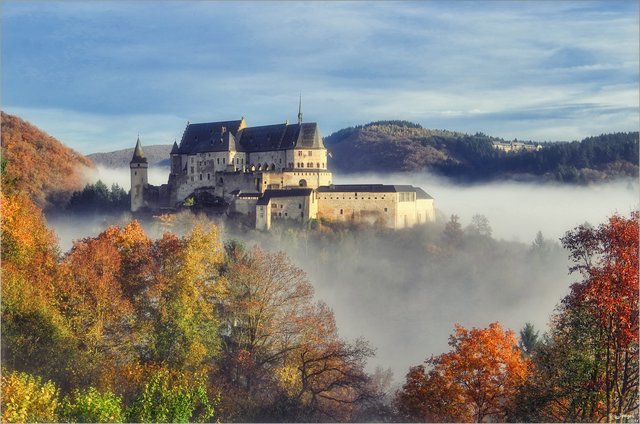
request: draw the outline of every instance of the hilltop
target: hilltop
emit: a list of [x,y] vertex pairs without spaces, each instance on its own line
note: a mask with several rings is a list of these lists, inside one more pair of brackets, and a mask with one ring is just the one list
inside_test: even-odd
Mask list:
[[426,129],[418,124],[405,121],[379,121],[337,131],[324,139],[325,145],[332,155],[330,166],[333,171],[342,173],[365,172],[379,172],[430,171],[460,182],[488,181],[498,179],[539,180],[580,183],[638,176],[638,132],[605,134],[580,141],[539,143],[524,141],[532,147],[540,144],[541,148],[536,151],[504,152],[493,147],[493,142],[504,142],[505,140],[480,133],[472,135],[451,131]]
[[86,184],[86,171],[95,167],[89,159],[77,152],[67,147],[60,141],[20,118],[1,112],[2,146],[2,160],[6,167],[8,180],[13,181],[17,190],[28,193],[31,198],[40,208],[47,209],[52,207],[66,204],[74,191],[81,190]]
[[[102,165],[111,168],[128,167],[133,155],[134,147],[111,152],[99,153],[94,153],[87,155],[96,165]],[[150,167],[159,166],[170,166],[169,158],[172,145],[143,145],[144,154],[148,161]]]
[[[493,142],[506,142],[502,139],[479,133],[473,135],[444,130],[427,129],[417,124],[405,121],[379,121],[342,129],[324,138],[324,142],[331,155],[329,166],[332,171],[343,174],[348,173],[375,172],[379,173],[428,171],[444,176],[458,182],[478,182],[502,179],[550,181],[570,183],[584,183],[638,176],[638,132],[605,134],[587,138],[581,141],[536,143],[532,141],[519,141],[524,144],[543,147],[538,151],[526,151],[506,153],[493,147]],[[133,148],[106,153],[95,153],[88,156],[97,164],[115,168],[128,167],[133,153]],[[171,145],[152,145],[143,147],[150,166],[168,166]]]

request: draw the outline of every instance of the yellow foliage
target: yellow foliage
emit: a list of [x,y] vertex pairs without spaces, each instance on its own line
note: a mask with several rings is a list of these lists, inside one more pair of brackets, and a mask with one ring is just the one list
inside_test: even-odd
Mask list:
[[56,410],[58,406],[58,391],[54,384],[50,381],[42,383],[40,377],[34,377],[26,373],[13,372],[2,376],[2,423],[17,422],[52,422],[57,421]]
[[302,386],[300,376],[297,367],[293,366],[288,366],[286,365],[279,368],[275,369],[275,374],[278,380],[279,385],[289,396],[293,396],[300,391]]

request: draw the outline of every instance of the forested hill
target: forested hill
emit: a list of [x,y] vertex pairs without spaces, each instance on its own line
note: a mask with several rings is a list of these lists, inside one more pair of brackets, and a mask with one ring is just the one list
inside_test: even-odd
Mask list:
[[[134,147],[130,148],[106,153],[97,153],[89,154],[88,157],[97,165],[101,165],[112,168],[128,167],[133,155]],[[149,166],[170,166],[169,158],[172,145],[168,145],[155,145],[143,146],[143,150],[146,158],[147,158]]]
[[[326,147],[332,153],[329,165],[334,172],[346,173],[361,172],[393,172],[426,170],[463,182],[485,181],[508,178],[520,180],[545,180],[576,183],[606,180],[621,177],[638,177],[638,132],[605,134],[580,141],[568,142],[539,143],[543,147],[537,151],[504,152],[493,147],[493,142],[506,142],[501,139],[478,133],[471,135],[443,130],[426,129],[417,124],[404,121],[379,121],[338,131],[324,138]],[[533,145],[538,143],[524,142]]]
[[86,170],[93,167],[92,162],[81,154],[65,146],[58,140],[18,117],[1,112],[2,154],[2,166],[6,168],[7,180],[19,191],[27,193],[38,206],[45,209],[52,207],[66,204],[72,193],[84,187],[86,183]]

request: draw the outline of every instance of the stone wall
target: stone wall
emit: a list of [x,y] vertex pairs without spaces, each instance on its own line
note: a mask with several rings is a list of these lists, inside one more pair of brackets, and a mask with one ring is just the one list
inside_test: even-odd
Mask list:
[[350,192],[324,192],[317,193],[318,199],[318,217],[328,219],[333,221],[352,222],[363,222],[373,224],[379,224],[391,228],[395,228],[396,220],[396,193]]

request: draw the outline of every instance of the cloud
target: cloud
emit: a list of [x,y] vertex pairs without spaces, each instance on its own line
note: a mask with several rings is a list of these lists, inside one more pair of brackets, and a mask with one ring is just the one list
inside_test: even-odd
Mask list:
[[[4,8],[3,83],[4,107],[46,117],[40,110],[58,110],[74,118],[87,114],[104,122],[96,125],[109,128],[109,122],[146,124],[145,117],[177,117],[181,119],[155,123],[162,133],[181,132],[182,123],[172,130],[165,124],[182,120],[205,121],[246,116],[253,126],[295,119],[298,92],[304,93],[305,117],[319,122],[327,134],[346,126],[378,119],[409,119],[430,127],[457,126],[451,129],[469,132],[496,130],[496,136],[532,139],[542,134],[551,139],[567,140],[610,131],[633,130],[638,128],[638,25],[633,4],[532,3],[360,2],[245,2],[166,2],[161,9],[146,3],[110,2],[85,5],[73,2],[9,3]],[[70,130],[67,143],[82,150],[89,140]],[[116,137],[124,128],[105,141],[120,145]],[[50,120],[35,122],[47,131]],[[606,110],[616,110],[602,120],[600,113]],[[544,118],[540,110],[558,114]]]

